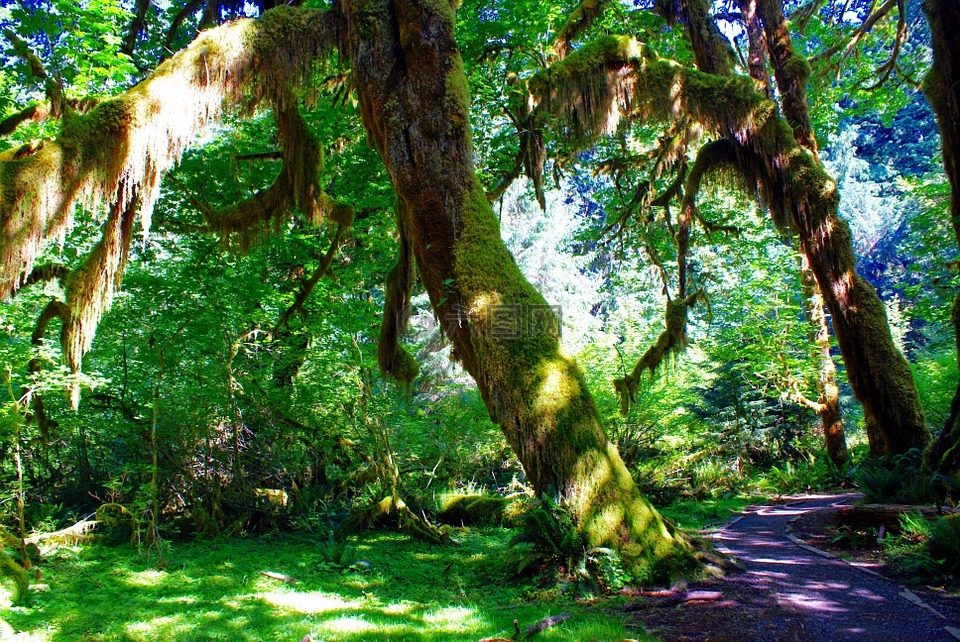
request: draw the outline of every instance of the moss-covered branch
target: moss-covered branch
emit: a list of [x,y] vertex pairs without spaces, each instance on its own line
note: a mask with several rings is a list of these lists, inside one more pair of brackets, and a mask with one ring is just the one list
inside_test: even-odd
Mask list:
[[628,415],[631,405],[635,402],[636,394],[645,371],[653,372],[668,358],[683,350],[687,344],[686,327],[689,309],[699,302],[707,303],[706,295],[701,289],[682,299],[668,300],[665,315],[665,327],[654,343],[645,352],[628,375],[614,381],[614,388],[620,400],[622,415]]
[[176,163],[197,132],[217,121],[226,108],[245,112],[264,99],[285,108],[290,95],[289,88],[335,43],[337,28],[330,14],[320,11],[283,8],[266,13],[258,21],[242,20],[205,32],[182,53],[165,62],[147,79],[123,95],[103,102],[86,115],[65,113],[60,137],[41,146],[35,153],[0,164],[0,223],[3,229],[0,241],[0,299],[9,296],[20,273],[29,273],[34,258],[46,240],[61,233],[70,225],[72,209],[79,203],[96,210],[119,195],[117,206],[123,210],[137,194],[141,223],[146,230],[163,173]]
[[408,396],[412,391],[412,382],[419,373],[419,366],[416,360],[400,343],[400,338],[406,330],[409,321],[411,296],[416,277],[416,268],[410,229],[409,208],[399,197],[395,205],[397,226],[399,237],[399,248],[397,262],[388,275],[386,283],[382,322],[378,346],[378,363],[381,371],[384,375],[395,379]]
[[603,14],[610,2],[609,0],[582,0],[569,16],[566,23],[556,37],[554,48],[560,57],[564,57],[570,53],[573,41],[586,30]]
[[688,117],[733,144],[740,169],[756,180],[757,191],[777,222],[796,231],[830,309],[839,344],[855,394],[877,419],[887,448],[894,453],[925,446],[929,438],[917,390],[907,363],[892,341],[883,306],[872,287],[857,274],[849,227],[838,215],[839,196],[836,185],[820,163],[813,149],[798,142],[794,128],[778,115],[778,106],[759,92],[750,77],[720,76],[690,69],[673,62],[640,55],[636,42],[610,35],[584,47],[532,78],[529,85],[544,112],[555,114],[582,138],[597,137],[609,129],[610,113],[627,114],[632,118],[668,121],[679,116]]
[[272,332],[276,336],[287,324],[292,315],[297,312],[304,312],[304,305],[309,296],[321,278],[327,273],[347,231],[352,226],[354,210],[352,206],[342,203],[336,203],[333,208],[333,213],[330,217],[337,225],[328,249],[311,277],[301,285],[293,303],[281,314]]

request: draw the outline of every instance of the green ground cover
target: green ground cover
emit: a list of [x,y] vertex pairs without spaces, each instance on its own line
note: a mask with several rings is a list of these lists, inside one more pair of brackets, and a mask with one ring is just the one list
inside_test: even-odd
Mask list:
[[[504,554],[510,531],[488,529],[457,534],[461,546],[435,546],[414,542],[399,534],[380,533],[352,539],[345,551],[303,533],[201,542],[175,542],[169,547],[166,570],[156,570],[152,562],[130,547],[92,543],[48,553],[42,565],[44,586],[31,588],[28,602],[0,612],[7,625],[0,630],[0,639],[33,640],[299,640],[310,633],[313,640],[343,641],[380,640],[438,641],[475,640],[491,636],[512,637],[515,618],[524,627],[562,611],[573,614],[569,621],[538,634],[535,639],[546,641],[646,639],[641,632],[626,629],[605,600],[579,603],[543,599],[535,584],[511,580],[509,556]],[[262,575],[262,570],[295,578],[296,585]]]

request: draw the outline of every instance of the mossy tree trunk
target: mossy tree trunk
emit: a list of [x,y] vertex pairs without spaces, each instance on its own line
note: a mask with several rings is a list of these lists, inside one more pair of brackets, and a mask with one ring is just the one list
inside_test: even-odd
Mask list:
[[474,377],[492,419],[501,427],[536,491],[560,496],[574,513],[589,545],[614,547],[635,570],[650,576],[671,572],[689,559],[689,546],[639,492],[616,449],[604,435],[596,408],[580,371],[559,345],[557,323],[541,295],[527,282],[501,240],[499,224],[475,175],[472,157],[467,84],[454,35],[455,10],[444,0],[343,0],[341,7],[345,20],[341,48],[354,70],[363,120],[387,168],[407,224],[421,279],[454,347],[454,355]]
[[[723,124],[717,132],[739,146],[740,162],[757,181],[758,188],[776,216],[798,232],[802,250],[819,285],[831,317],[852,388],[882,434],[886,452],[899,453],[928,445],[929,437],[918,393],[909,365],[892,340],[884,307],[873,287],[857,274],[849,226],[838,215],[839,198],[835,182],[826,174],[819,160],[805,95],[810,68],[806,60],[793,50],[781,0],[756,0],[756,10],[764,29],[769,56],[780,93],[779,107],[786,124],[769,120],[764,128],[739,120],[733,111],[747,106],[742,99],[717,107],[716,120]],[[701,43],[691,35],[706,28],[696,24],[687,24],[699,68],[711,70],[718,53],[709,50],[709,46],[728,46],[715,39]],[[688,11],[688,17],[711,21],[710,17]],[[704,0],[686,0],[681,4],[702,5]]]
[[[933,51],[933,64],[925,79],[924,90],[936,114],[941,137],[943,163],[951,188],[950,217],[956,240],[960,246],[960,39],[957,35],[960,31],[960,4],[954,0],[926,0],[925,11],[930,28]],[[927,463],[935,469],[951,475],[960,470],[960,381],[953,399],[947,421],[941,433],[931,445],[926,454]],[[955,332],[958,358],[960,364],[960,293],[954,300],[951,317]]]
[[829,328],[822,293],[804,257],[801,268],[803,289],[807,318],[812,327],[811,340],[815,345],[819,365],[818,389],[819,399],[812,406],[819,416],[824,437],[824,445],[831,462],[839,468],[846,464],[850,458],[847,446],[839,401],[839,390],[836,377],[836,368],[831,353]]

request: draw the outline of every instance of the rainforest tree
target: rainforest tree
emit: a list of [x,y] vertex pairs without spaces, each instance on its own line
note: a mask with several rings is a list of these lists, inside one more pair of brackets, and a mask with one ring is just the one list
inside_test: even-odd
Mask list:
[[[668,524],[639,492],[615,447],[609,442],[582,373],[561,347],[557,322],[542,296],[523,276],[501,240],[498,220],[489,203],[505,188],[484,189],[474,165],[468,82],[455,36],[456,3],[445,0],[341,0],[329,8],[281,7],[204,31],[125,94],[98,101],[70,100],[61,83],[14,33],[6,36],[37,80],[46,83],[46,103],[25,108],[2,125],[8,133],[29,119],[52,117],[61,123],[56,138],[23,144],[2,154],[0,215],[5,233],[0,243],[0,298],[45,280],[61,280],[66,297],[48,302],[32,335],[41,343],[51,322],[59,318],[61,351],[70,370],[78,376],[97,327],[122,279],[137,225],[147,234],[162,180],[197,134],[230,114],[243,116],[269,108],[276,122],[282,166],[272,186],[229,206],[215,208],[198,201],[208,229],[242,245],[277,228],[294,212],[314,223],[335,224],[331,253],[354,216],[353,206],[328,197],[321,182],[322,146],[305,123],[301,103],[319,65],[339,63],[358,102],[358,114],[395,191],[399,258],[389,278],[378,355],[382,371],[408,388],[418,367],[400,344],[415,279],[421,281],[457,359],[475,380],[491,418],[501,428],[535,490],[564,500],[589,545],[611,547],[639,574],[669,574],[690,562],[692,545]],[[548,124],[565,132],[574,147],[586,148],[622,121],[671,123],[674,144],[663,147],[661,174],[689,148],[697,153],[666,198],[680,197],[676,228],[679,285],[667,308],[667,330],[629,376],[616,384],[628,405],[641,374],[684,345],[687,311],[705,297],[687,284],[686,259],[700,185],[708,175],[721,174],[766,203],[780,227],[794,231],[829,310],[853,389],[879,427],[885,452],[900,452],[927,443],[926,427],[908,365],[891,340],[883,306],[873,289],[856,273],[849,229],[837,213],[837,187],[821,165],[804,92],[810,65],[793,49],[780,0],[741,3],[751,33],[751,76],[736,74],[736,59],[704,0],[659,3],[655,9],[669,24],[682,24],[695,64],[668,61],[630,36],[601,35],[580,46],[574,45],[611,6],[607,1],[586,0],[571,15],[537,74],[507,79],[518,102],[511,107],[520,133],[520,155],[506,180],[527,174],[542,201],[541,178],[546,158],[542,129]],[[101,240],[74,270],[34,262],[43,248],[69,228],[76,207],[102,214]],[[199,26],[211,25],[237,7],[209,0]],[[150,2],[138,2],[126,47],[135,48]],[[780,99],[759,81],[769,63]],[[182,19],[173,21],[166,42],[175,42]],[[70,392],[77,404],[79,385]]]

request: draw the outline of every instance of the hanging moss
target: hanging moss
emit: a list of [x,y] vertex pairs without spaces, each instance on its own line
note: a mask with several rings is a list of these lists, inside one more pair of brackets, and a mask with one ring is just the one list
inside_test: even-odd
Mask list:
[[394,378],[409,397],[412,390],[412,382],[419,373],[419,366],[415,358],[400,345],[400,338],[406,330],[409,321],[411,296],[416,276],[416,270],[409,228],[410,224],[407,206],[398,198],[395,207],[397,226],[400,238],[397,262],[387,277],[381,330],[378,345],[378,362],[381,372],[386,376]]
[[[226,107],[243,112],[264,99],[275,101],[282,109],[290,99],[289,86],[301,79],[336,40],[337,23],[324,11],[283,7],[265,13],[258,21],[240,20],[202,33],[189,47],[160,65],[153,74],[124,95],[102,102],[85,115],[67,112],[58,140],[19,160],[4,162],[0,176],[0,220],[5,234],[0,236],[0,298],[8,297],[20,275],[31,270],[33,258],[46,240],[61,234],[69,226],[73,207],[79,202],[96,212],[104,203],[124,209],[137,195],[142,228],[148,229],[162,174],[176,163],[197,132],[218,120]],[[302,202],[315,177],[303,182],[295,171],[290,176]],[[303,158],[319,152],[307,149]]]
[[352,226],[355,214],[355,210],[353,205],[348,203],[338,201],[333,204],[328,217],[331,221],[338,225],[348,228]]
[[668,300],[665,313],[665,328],[651,347],[647,349],[635,365],[630,374],[613,382],[614,388],[618,395],[623,415],[628,415],[645,372],[654,373],[666,359],[684,350],[688,344],[686,327],[689,308],[699,302],[707,304],[705,293],[700,290],[681,300]]
[[538,98],[542,111],[560,116],[561,126],[575,141],[590,142],[616,128],[621,112],[629,111],[632,103],[627,71],[641,57],[638,42],[629,36],[611,36],[598,38],[532,77],[528,84],[531,94]]

